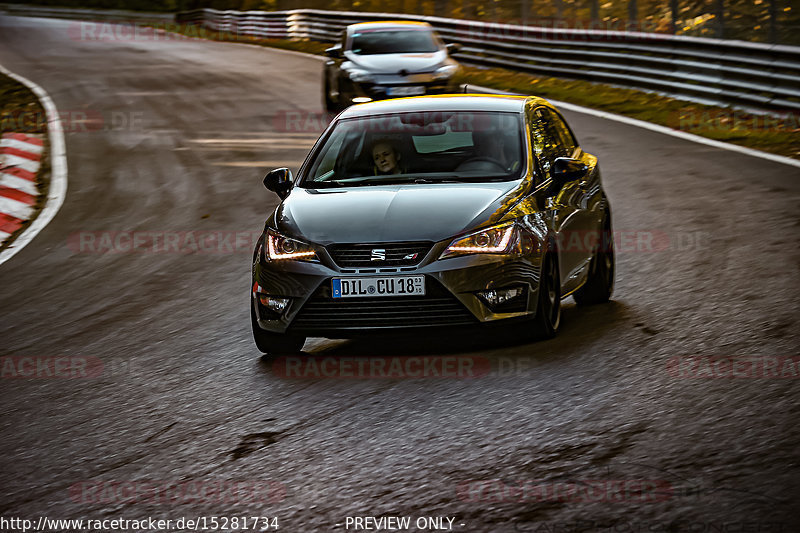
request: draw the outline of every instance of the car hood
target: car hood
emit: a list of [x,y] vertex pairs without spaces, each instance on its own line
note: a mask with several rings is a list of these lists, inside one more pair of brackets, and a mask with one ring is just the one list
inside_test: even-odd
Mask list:
[[376,74],[396,74],[403,70],[410,74],[415,73],[431,72],[444,63],[447,58],[447,51],[441,50],[433,53],[406,53],[363,55],[359,55],[349,52],[345,53],[346,58],[357,67]]
[[440,242],[493,218],[497,219],[511,207],[522,194],[521,181],[487,183],[387,185],[329,189],[307,189],[296,187],[275,212],[275,223],[279,230],[305,240],[324,245],[335,243],[365,243],[427,240]]

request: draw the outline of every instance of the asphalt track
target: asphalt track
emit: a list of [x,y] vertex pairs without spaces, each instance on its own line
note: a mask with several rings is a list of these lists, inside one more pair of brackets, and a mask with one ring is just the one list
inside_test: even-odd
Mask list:
[[[287,379],[273,362],[261,361],[250,336],[247,304],[250,266],[249,247],[230,253],[94,253],[75,244],[82,232],[256,232],[278,199],[260,185],[265,169],[285,165],[296,170],[318,132],[282,132],[282,112],[320,113],[320,62],[314,58],[257,47],[200,41],[93,40],[77,38],[74,21],[1,17],[0,63],[44,87],[67,120],[68,194],[61,211],[33,242],[0,268],[0,357],[96,357],[105,365],[101,377],[1,380],[0,513],[3,517],[112,518],[248,515],[277,516],[283,531],[343,531],[346,516],[449,516],[459,531],[718,531],[798,531],[796,504],[800,495],[800,382],[790,377],[697,378],[675,373],[674,357],[797,357],[800,170],[795,168],[697,144],[582,114],[565,112],[584,148],[600,158],[617,230],[657,238],[656,252],[628,241],[619,252],[616,293],[611,304],[583,310],[565,301],[563,330],[555,340],[525,344],[480,336],[306,342],[307,354],[369,360],[377,356],[462,356],[491,365],[490,373],[470,379]],[[267,503],[192,501],[169,504],[153,500],[79,496],[75,484],[100,481],[205,482],[275,480],[284,491]],[[642,501],[633,494],[583,491],[572,497],[466,495],[458,489],[471,480],[502,480],[507,486],[527,482],[543,487],[608,486],[630,479],[670,488]]]

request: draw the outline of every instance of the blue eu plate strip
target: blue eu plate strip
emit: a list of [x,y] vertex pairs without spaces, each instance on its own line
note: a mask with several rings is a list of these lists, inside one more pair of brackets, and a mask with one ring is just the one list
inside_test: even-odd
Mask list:
[[333,298],[340,298],[341,296],[341,280],[339,279],[333,279],[332,282],[333,294]]

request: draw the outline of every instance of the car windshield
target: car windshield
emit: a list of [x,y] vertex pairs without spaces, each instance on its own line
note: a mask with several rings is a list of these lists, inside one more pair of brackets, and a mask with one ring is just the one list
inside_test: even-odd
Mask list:
[[366,55],[400,53],[430,53],[439,50],[440,46],[432,31],[428,29],[417,29],[409,30],[403,29],[401,30],[365,30],[354,33],[351,38],[351,52],[360,55]]
[[307,188],[350,187],[399,183],[472,182],[505,181],[519,178],[525,169],[526,156],[522,148],[523,131],[521,115],[516,113],[490,112],[440,112],[436,111],[358,117],[339,121],[325,139],[313,152],[299,186]]

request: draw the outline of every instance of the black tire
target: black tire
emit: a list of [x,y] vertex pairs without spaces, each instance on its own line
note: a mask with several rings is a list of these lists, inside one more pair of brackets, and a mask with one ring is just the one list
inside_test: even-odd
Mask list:
[[607,213],[602,237],[592,257],[586,282],[582,287],[573,293],[573,297],[578,306],[594,305],[608,302],[613,293],[615,273],[615,257],[613,237],[608,214]]
[[557,333],[561,319],[561,292],[560,275],[557,261],[553,254],[547,254],[543,263],[539,286],[537,312],[533,322],[533,333],[536,338],[543,339],[553,338]]
[[306,337],[274,333],[263,330],[258,324],[255,313],[253,304],[251,300],[250,307],[250,311],[252,330],[255,343],[258,349],[265,354],[290,354],[300,352],[305,342]]

